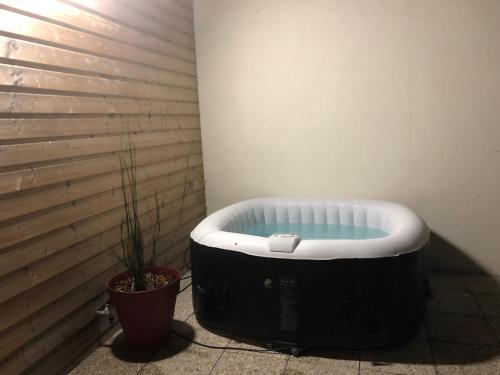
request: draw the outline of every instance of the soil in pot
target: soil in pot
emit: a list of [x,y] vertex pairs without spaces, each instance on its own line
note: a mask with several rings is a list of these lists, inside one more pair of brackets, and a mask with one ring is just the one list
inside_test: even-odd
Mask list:
[[[173,278],[170,274],[158,273],[147,272],[145,275],[146,290],[153,290],[165,286],[169,284]],[[134,284],[134,279],[130,276],[124,279],[116,280],[111,287],[117,291],[124,292],[133,292],[137,291]]]

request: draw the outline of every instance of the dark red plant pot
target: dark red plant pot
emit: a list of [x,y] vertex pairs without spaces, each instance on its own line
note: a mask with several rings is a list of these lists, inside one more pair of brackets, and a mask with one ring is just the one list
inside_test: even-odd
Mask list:
[[150,267],[147,272],[158,273],[164,273],[172,276],[171,282],[167,285],[150,291],[128,292],[115,291],[111,286],[117,281],[129,277],[128,271],[118,274],[110,279],[108,283],[108,291],[111,303],[116,309],[124,334],[127,344],[132,347],[151,347],[159,345],[168,339],[172,324],[176,301],[176,297],[180,287],[180,273],[175,269],[167,267]]

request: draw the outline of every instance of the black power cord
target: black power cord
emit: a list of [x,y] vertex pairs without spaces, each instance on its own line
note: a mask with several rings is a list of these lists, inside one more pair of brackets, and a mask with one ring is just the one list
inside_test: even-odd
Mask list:
[[[180,290],[179,291],[177,294],[180,294],[181,293],[192,285],[192,282],[189,283]],[[190,276],[192,275],[187,275],[189,276],[185,276],[180,279],[180,280],[184,280],[192,277]]]
[[191,281],[188,285],[187,285],[176,294],[180,294],[181,293],[192,285]]
[[[217,346],[206,344],[199,342],[172,329],[171,328],[171,332],[177,336],[187,341],[199,346],[212,349],[218,349],[223,350],[227,349],[251,352],[272,353],[279,353],[283,351],[289,351],[291,348],[283,347],[278,347],[270,349],[258,349],[246,348],[223,346]],[[181,290],[177,294],[181,293],[192,285],[192,281]],[[187,279],[192,277],[189,275],[181,278],[181,280]]]
[[172,329],[171,332],[176,335],[183,339],[199,346],[212,349],[216,349],[225,350],[225,349],[242,351],[252,352],[271,353],[280,353],[284,351],[289,351],[291,348],[283,347],[278,347],[270,349],[258,349],[246,348],[226,346],[216,346],[202,343],[195,340],[180,333],[179,333]]
[[[207,348],[212,349],[227,350],[225,349],[233,350],[250,352],[269,353],[280,353],[291,350],[289,347],[275,347],[268,349],[257,349],[236,347],[226,346],[218,346],[206,344],[199,342],[172,329],[171,330],[172,333],[181,338],[196,345]],[[98,346],[105,347],[112,347],[112,345],[101,343],[101,333],[98,325]],[[181,293],[192,285],[192,281],[183,288],[177,294]],[[191,276],[189,275],[181,278],[180,280],[191,278]],[[109,306],[111,306],[109,303],[108,301]]]

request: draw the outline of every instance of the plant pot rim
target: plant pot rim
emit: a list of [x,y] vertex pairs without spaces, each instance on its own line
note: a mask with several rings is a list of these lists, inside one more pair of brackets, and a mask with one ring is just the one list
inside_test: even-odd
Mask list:
[[171,270],[176,272],[177,276],[172,275],[174,278],[167,284],[157,288],[149,290],[139,291],[119,291],[115,289],[111,285],[111,283],[122,276],[130,276],[130,274],[127,270],[114,275],[109,279],[107,283],[107,287],[108,291],[112,291],[113,293],[124,294],[135,294],[133,295],[144,293],[149,293],[154,292],[170,287],[177,282],[180,278],[180,272],[176,268],[165,266],[150,266],[146,268],[145,266],[146,270],[156,269]]

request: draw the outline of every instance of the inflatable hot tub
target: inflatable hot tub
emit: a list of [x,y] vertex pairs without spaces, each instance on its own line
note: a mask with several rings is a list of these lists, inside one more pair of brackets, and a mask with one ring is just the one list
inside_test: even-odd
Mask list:
[[376,350],[396,346],[414,337],[422,321],[425,307],[425,262],[424,251],[429,239],[429,230],[420,217],[405,206],[389,202],[366,200],[338,200],[328,201],[265,198],[245,201],[227,207],[208,216],[191,232],[191,254],[194,310],[198,320],[206,326],[241,334],[273,345],[299,348],[328,347],[351,350]]

